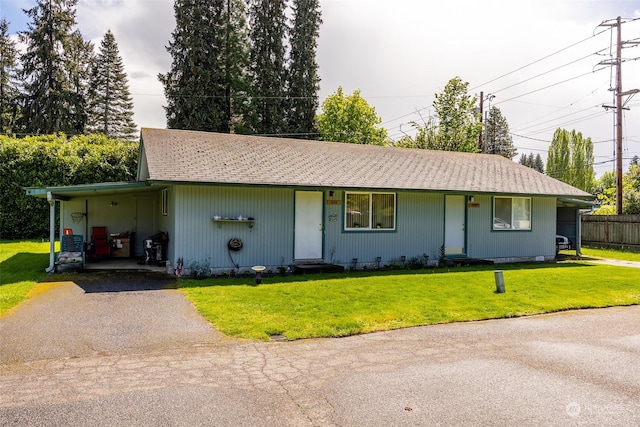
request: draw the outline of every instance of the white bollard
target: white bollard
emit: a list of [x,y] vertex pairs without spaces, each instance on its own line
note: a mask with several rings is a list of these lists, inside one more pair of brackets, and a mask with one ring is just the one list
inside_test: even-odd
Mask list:
[[495,270],[494,273],[496,285],[496,293],[504,293],[505,291],[505,285],[504,281],[503,272],[502,270]]

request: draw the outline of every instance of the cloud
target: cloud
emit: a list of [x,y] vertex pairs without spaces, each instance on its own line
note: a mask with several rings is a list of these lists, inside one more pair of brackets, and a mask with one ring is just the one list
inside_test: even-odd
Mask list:
[[[492,104],[500,108],[515,135],[514,142],[526,154],[531,148],[544,155],[556,127],[575,128],[596,141],[609,141],[596,144],[596,162],[611,159],[613,130],[612,117],[600,105],[612,102],[610,67],[592,74],[599,61],[607,60],[610,32],[592,36],[606,28],[597,26],[605,19],[640,17],[640,5],[634,0],[451,0],[440,2],[417,0],[320,0],[322,16],[317,56],[321,80],[320,101],[341,86],[348,94],[357,88],[382,118],[391,136],[401,136],[409,129],[408,122],[428,113],[434,93],[442,91],[449,79],[458,76],[469,83],[473,93],[496,94]],[[168,72],[172,59],[166,51],[175,23],[172,0],[80,0],[77,9],[77,21],[82,33],[98,46],[108,28],[114,33],[128,75],[135,106],[135,120],[140,126],[166,127],[163,89],[156,74]],[[640,98],[640,94],[626,105],[632,109],[625,111],[626,158],[640,153]],[[640,88],[640,61],[626,61],[623,66],[623,89]],[[639,20],[623,25],[623,39],[640,38]],[[8,0],[11,6],[33,7],[34,1]],[[624,50],[624,56],[630,59],[640,56],[640,48]],[[605,163],[600,170],[611,169],[611,163]],[[603,49],[604,57],[593,54]],[[568,48],[555,55],[548,55],[564,48]]]
[[77,21],[84,38],[90,38],[98,46],[105,32],[110,29],[114,35],[129,79],[130,88],[134,102],[136,123],[142,127],[166,127],[165,113],[162,107],[165,103],[162,84],[157,80],[157,74],[166,72],[170,66],[171,59],[165,48],[169,41],[175,24],[173,12],[173,0],[142,0],[138,1],[124,0],[83,0],[78,3],[77,14]]

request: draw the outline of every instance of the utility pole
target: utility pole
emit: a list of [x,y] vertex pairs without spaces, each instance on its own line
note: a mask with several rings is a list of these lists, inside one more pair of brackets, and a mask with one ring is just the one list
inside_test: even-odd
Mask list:
[[[616,113],[616,119],[615,123],[616,133],[616,211],[618,215],[622,214],[623,191],[622,178],[623,174],[622,151],[623,131],[622,126],[623,114],[623,110],[630,108],[625,108],[622,102],[622,97],[628,95],[632,95],[640,91],[637,89],[623,92],[622,87],[622,52],[623,44],[621,34],[621,28],[622,22],[621,17],[617,17],[614,23],[608,23],[604,22],[598,26],[617,27],[617,37],[616,58],[611,62],[602,61],[600,65],[616,65],[616,83],[615,92],[616,100],[614,106],[603,105],[604,108],[614,108]],[[638,42],[632,42],[628,44],[638,45]]]
[[484,92],[481,90],[479,100],[479,107],[480,121],[481,125],[479,134],[478,145],[481,153],[486,153],[488,148],[484,146],[483,140],[483,136],[484,122],[483,124],[484,116],[484,112],[483,108],[485,100],[489,101],[489,107],[490,103],[495,97],[494,95],[490,94],[487,95],[485,99]]
[[481,125],[479,134],[478,145],[479,148],[481,153],[484,153],[484,149],[482,140],[483,134],[483,105],[484,97],[483,90],[482,92],[481,90],[479,100],[480,98],[479,105],[480,123]]

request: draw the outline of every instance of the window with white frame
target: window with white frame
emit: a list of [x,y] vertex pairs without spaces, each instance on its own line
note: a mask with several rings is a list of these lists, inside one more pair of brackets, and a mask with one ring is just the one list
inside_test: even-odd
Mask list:
[[493,230],[531,230],[531,198],[525,197],[494,197],[493,214]]
[[161,192],[161,197],[162,195],[161,202],[161,207],[162,215],[168,215],[168,189],[164,188]]
[[395,230],[396,224],[396,193],[376,193],[354,192],[345,192],[345,230]]

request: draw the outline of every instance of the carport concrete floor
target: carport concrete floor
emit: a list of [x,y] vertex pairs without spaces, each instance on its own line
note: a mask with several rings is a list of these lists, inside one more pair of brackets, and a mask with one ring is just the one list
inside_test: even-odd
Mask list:
[[0,319],[0,425],[58,426],[63,425],[103,426],[142,425],[288,426],[545,425],[640,425],[640,306],[566,312],[532,317],[418,327],[337,339],[314,339],[289,342],[247,342],[224,337],[200,317],[166,277],[127,274],[37,285],[33,297]]

